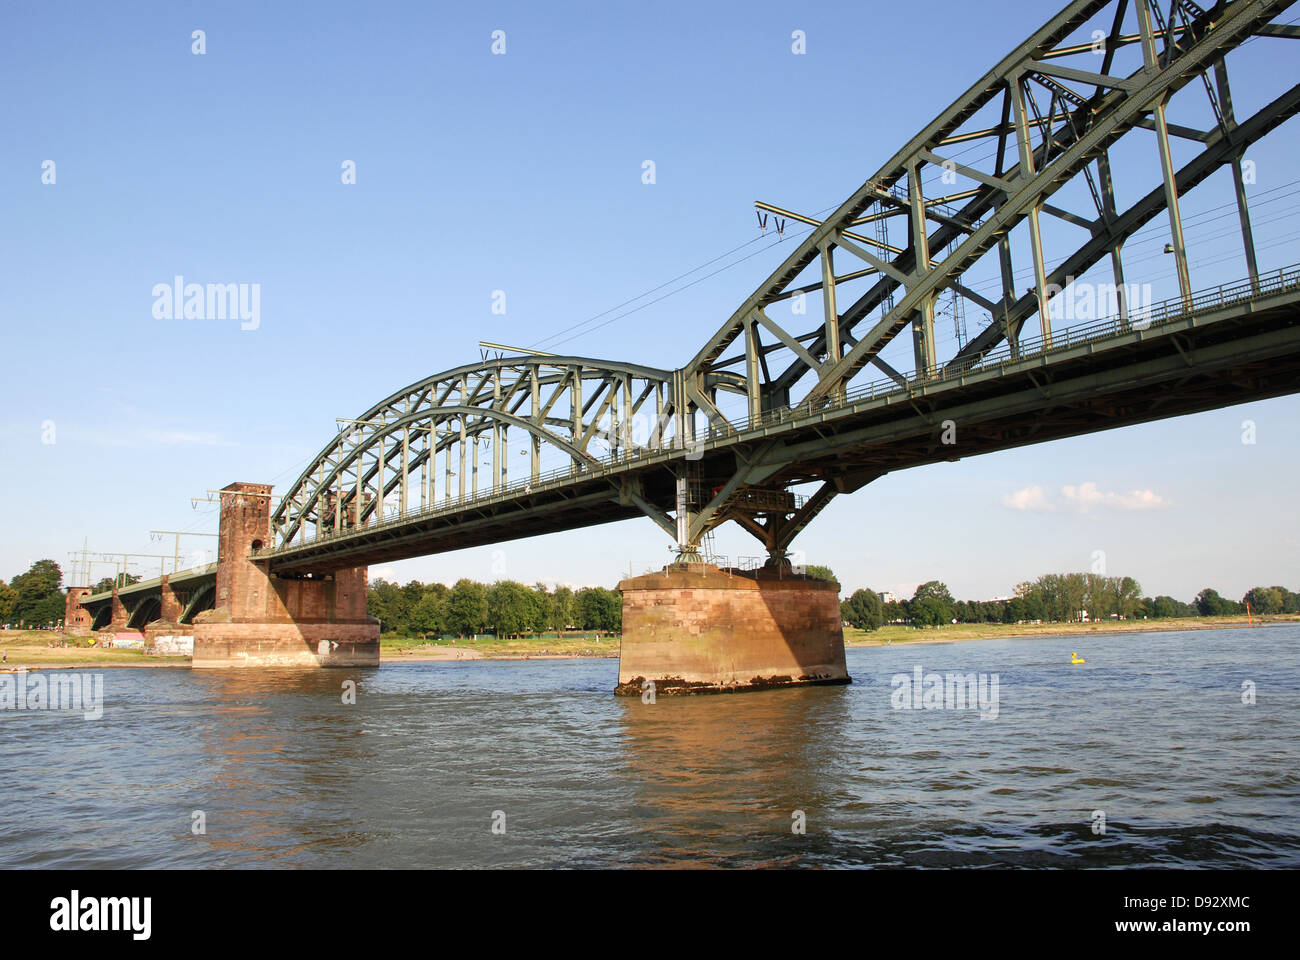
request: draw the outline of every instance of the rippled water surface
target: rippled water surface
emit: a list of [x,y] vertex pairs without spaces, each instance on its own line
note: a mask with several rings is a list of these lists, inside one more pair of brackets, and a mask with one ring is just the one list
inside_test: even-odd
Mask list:
[[[654,706],[612,696],[617,660],[399,664],[358,672],[248,673],[147,669],[104,670],[104,718],[1,710],[0,866],[96,867],[807,866],[1300,866],[1300,784],[1295,737],[1300,716],[1300,626],[1059,639],[1009,639],[849,650],[852,686],[694,698],[661,697]],[[977,710],[893,710],[892,676],[922,670],[998,673],[999,715],[982,720]],[[358,681],[356,705],[343,705],[340,685],[350,675]],[[1256,684],[1256,705],[1242,704],[1242,681]],[[206,835],[191,833],[193,811],[205,812]],[[806,834],[791,833],[795,810],[804,811]],[[504,812],[505,834],[492,833],[494,811]],[[1097,810],[1107,818],[1105,834],[1092,831]],[[1089,660],[1083,667],[1067,664],[1074,648]]]

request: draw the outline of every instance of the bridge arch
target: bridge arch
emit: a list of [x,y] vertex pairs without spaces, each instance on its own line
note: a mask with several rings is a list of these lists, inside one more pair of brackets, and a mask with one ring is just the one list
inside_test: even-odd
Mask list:
[[213,609],[215,600],[215,583],[209,582],[197,588],[186,600],[179,618],[180,624],[191,624],[198,613]]
[[643,365],[539,354],[496,358],[446,371],[404,387],[354,419],[341,420],[339,431],[291,486],[271,516],[280,547],[346,527],[363,526],[391,513],[403,515],[502,489],[519,475],[509,466],[510,440],[522,434],[522,455],[527,455],[527,482],[547,474],[594,465],[602,459],[661,444],[673,428],[672,372]]
[[[1124,271],[1153,256],[1129,259],[1128,243],[1136,238],[1173,270],[1163,289],[1142,296],[1147,305],[1174,295],[1189,304],[1196,290],[1246,275],[1257,285],[1262,271],[1251,231],[1242,154],[1300,110],[1300,87],[1285,70],[1264,80],[1249,73],[1251,114],[1235,115],[1229,79],[1247,41],[1295,45],[1300,30],[1276,21],[1294,0],[1233,0],[1211,4],[1186,0],[1073,0],[1055,14],[904,145],[824,220],[760,204],[760,217],[790,218],[813,228],[717,331],[685,367],[686,392],[720,431],[784,407],[835,402],[853,391],[890,389],[971,369],[991,357],[1047,349],[1060,340],[1071,286],[1106,288],[1107,305],[1086,320],[1141,321],[1143,305],[1131,293],[1155,287]],[[1190,260],[1179,198],[1204,183],[1226,186],[1220,197],[1238,210],[1244,268],[1194,274],[1199,264]],[[741,387],[707,378],[741,370]]]
[[140,599],[128,615],[127,624],[128,629],[143,629],[148,623],[161,618],[161,599],[157,596],[147,596]]

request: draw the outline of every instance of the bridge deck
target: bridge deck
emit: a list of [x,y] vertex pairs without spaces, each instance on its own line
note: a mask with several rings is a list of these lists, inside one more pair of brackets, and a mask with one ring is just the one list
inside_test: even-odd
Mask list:
[[[189,590],[202,585],[207,581],[215,579],[217,564],[212,563],[203,566],[179,571],[169,576],[169,583],[175,589]],[[158,592],[162,582],[161,577],[141,581],[119,588],[119,598],[125,600]],[[111,590],[88,595],[82,599],[82,605],[88,608],[93,608],[104,603],[111,602],[112,594]]]
[[[395,560],[644,516],[623,492],[630,487],[657,509],[672,511],[676,495],[674,464],[696,458],[700,483],[718,488],[735,474],[738,462],[771,465],[770,484],[836,480],[852,488],[886,472],[1231,405],[1300,391],[1300,268],[1288,268],[1247,283],[1215,288],[1186,302],[1173,300],[1129,321],[1111,320],[1057,332],[1050,343],[1023,341],[1014,356],[1009,348],[898,383],[889,380],[855,389],[837,403],[772,411],[760,419],[713,427],[695,449],[640,449],[593,467],[522,481],[499,491],[259,551],[276,573],[293,575]],[[942,422],[955,423],[956,444],[941,443]]]

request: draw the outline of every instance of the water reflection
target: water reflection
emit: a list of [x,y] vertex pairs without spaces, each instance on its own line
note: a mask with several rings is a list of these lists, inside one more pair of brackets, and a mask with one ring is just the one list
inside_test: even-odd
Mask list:
[[[1042,639],[850,650],[853,685],[701,697],[615,698],[617,661],[410,663],[360,671],[262,672],[119,669],[105,672],[103,720],[91,722],[55,713],[0,711],[7,775],[0,783],[0,804],[32,814],[0,819],[0,867],[178,867],[931,866],[1299,866],[1300,778],[1294,733],[1300,714],[1299,626],[1264,629],[1088,638],[1087,667],[1067,665],[1074,639]],[[923,669],[999,672],[1001,704],[995,721],[971,711],[891,709],[891,674]],[[1258,705],[1241,703],[1242,679],[1259,682]],[[1095,809],[1106,810],[1107,834],[1091,832]],[[206,812],[206,834],[190,833],[195,810]],[[506,814],[508,832],[491,832],[494,810]],[[791,833],[793,811],[806,816],[806,834]],[[343,703],[345,680],[356,680],[356,704]]]
[[[196,671],[193,676],[198,699],[214,706],[195,728],[200,763],[206,772],[206,786],[193,795],[194,808],[204,814],[206,832],[194,836],[222,860],[270,867],[278,860],[295,861],[313,845],[339,843],[335,810],[348,802],[356,776],[375,756],[367,748],[364,711],[356,707],[365,698],[369,669],[350,671]],[[365,832],[352,831],[345,842],[367,839]]]
[[815,687],[802,689],[704,697],[661,697],[652,705],[635,698],[620,698],[619,724],[622,732],[621,775],[632,786],[633,802],[630,812],[644,841],[636,855],[642,863],[707,865],[740,858],[757,864],[785,862],[806,852],[803,835],[792,832],[797,810],[802,812],[806,832],[813,832],[830,798],[831,768],[837,760],[823,746],[842,738],[850,717],[846,687]]

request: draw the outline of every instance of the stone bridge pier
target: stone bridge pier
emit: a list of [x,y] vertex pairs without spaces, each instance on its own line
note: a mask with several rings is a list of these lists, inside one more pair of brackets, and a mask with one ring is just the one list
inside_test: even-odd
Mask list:
[[74,636],[87,636],[91,633],[92,618],[88,610],[81,605],[81,600],[92,592],[91,587],[69,587],[65,598],[64,634]]
[[656,695],[737,692],[796,686],[851,683],[846,664],[837,583],[813,579],[792,573],[788,564],[749,571],[726,569],[702,562],[679,562],[658,572],[624,580],[619,586],[623,596],[623,631],[617,694],[638,697],[653,687]]
[[293,577],[280,577],[270,571],[268,561],[254,559],[251,552],[271,542],[271,485],[234,482],[220,491],[220,523],[214,609],[195,616],[193,668],[378,666],[379,660],[379,625],[366,611],[367,567],[358,567]]

